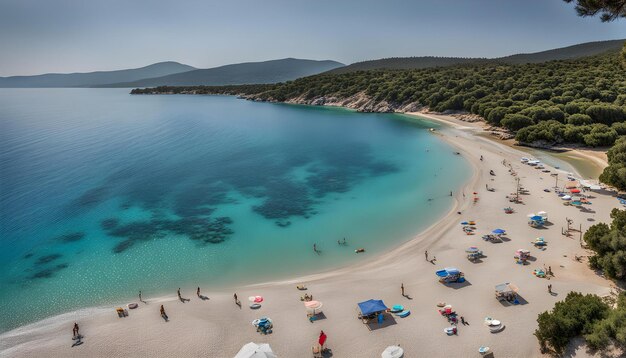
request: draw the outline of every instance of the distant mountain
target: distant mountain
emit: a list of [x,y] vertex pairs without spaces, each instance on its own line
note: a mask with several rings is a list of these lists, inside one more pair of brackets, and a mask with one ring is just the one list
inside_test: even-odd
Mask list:
[[122,82],[135,81],[144,78],[156,77],[184,72],[195,70],[194,67],[170,61],[157,63],[140,68],[111,71],[102,71],[86,73],[81,73],[59,74],[54,73],[30,76],[22,76],[0,77],[0,87],[12,87],[16,88],[37,87],[90,87]]
[[283,82],[324,72],[344,66],[344,64],[329,60],[312,60],[288,58],[259,62],[251,62],[227,65],[208,69],[201,69],[159,77],[108,85],[102,87],[141,87],[164,86],[183,86],[206,85],[212,86],[223,85],[254,84],[262,84]]
[[363,70],[386,69],[417,69],[435,67],[444,67],[462,64],[491,63],[496,62],[511,64],[536,63],[558,60],[570,59],[590,56],[612,51],[617,51],[622,48],[626,39],[618,40],[591,42],[529,54],[517,54],[509,56],[491,59],[485,58],[438,57],[429,56],[421,57],[409,57],[387,58],[375,60],[359,62],[343,67],[328,71],[328,73],[335,74],[345,73]]

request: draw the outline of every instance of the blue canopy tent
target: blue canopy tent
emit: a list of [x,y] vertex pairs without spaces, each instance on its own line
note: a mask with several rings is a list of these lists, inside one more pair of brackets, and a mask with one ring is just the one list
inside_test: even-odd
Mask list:
[[371,299],[366,301],[358,303],[358,306],[363,316],[366,316],[380,312],[386,311],[387,307],[382,300],[377,300]]

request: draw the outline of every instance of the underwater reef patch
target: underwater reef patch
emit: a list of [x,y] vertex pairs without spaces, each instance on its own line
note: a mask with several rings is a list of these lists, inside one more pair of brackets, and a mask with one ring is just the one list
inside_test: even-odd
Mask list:
[[73,232],[75,233],[70,233],[58,236],[54,240],[62,243],[69,243],[76,242],[81,240],[85,237],[85,233],[83,232]]
[[35,263],[35,265],[43,265],[49,263],[58,259],[62,257],[62,255],[57,253],[53,254],[39,257]]
[[43,269],[38,271],[31,276],[29,277],[32,279],[50,278],[52,277],[58,272],[68,267],[69,265],[65,263],[62,263],[50,268]]
[[213,219],[205,217],[191,216],[178,219],[166,219],[160,218],[147,221],[141,221],[120,225],[107,231],[107,235],[124,239],[113,247],[113,253],[121,253],[127,250],[137,243],[150,240],[164,237],[169,234],[185,236],[192,240],[205,244],[212,244],[222,242],[235,232],[228,227],[233,222],[231,218],[227,217],[218,217]]

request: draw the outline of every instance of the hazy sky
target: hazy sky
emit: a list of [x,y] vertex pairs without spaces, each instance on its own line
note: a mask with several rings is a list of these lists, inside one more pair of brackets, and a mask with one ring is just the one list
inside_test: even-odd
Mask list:
[[595,18],[577,18],[572,5],[559,0],[379,0],[221,0],[101,0],[0,0],[0,76],[54,72],[78,72],[139,67],[155,62],[171,60],[202,68],[206,68],[231,63],[291,57],[318,59],[331,59],[346,63],[383,57],[432,55],[443,56],[494,57],[523,52],[532,52],[589,41],[626,38],[626,20],[606,24]]

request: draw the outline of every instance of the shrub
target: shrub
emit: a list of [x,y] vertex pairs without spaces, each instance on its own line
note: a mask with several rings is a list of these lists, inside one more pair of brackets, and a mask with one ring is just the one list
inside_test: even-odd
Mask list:
[[529,117],[519,114],[507,114],[504,118],[500,123],[503,126],[508,129],[513,131],[517,131],[523,128],[534,124],[534,121]]

